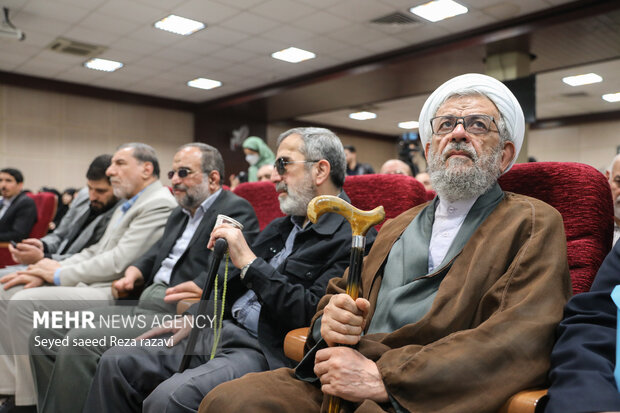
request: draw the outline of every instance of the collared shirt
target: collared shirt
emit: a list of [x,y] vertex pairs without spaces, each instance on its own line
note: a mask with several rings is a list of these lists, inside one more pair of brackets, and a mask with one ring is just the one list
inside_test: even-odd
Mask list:
[[204,200],[203,202],[196,210],[192,218],[191,213],[187,208],[182,210],[188,217],[188,222],[182,234],[176,241],[168,256],[163,260],[159,269],[154,277],[154,283],[169,284],[174,267],[183,254],[187,249],[191,240],[204,216],[209,208],[214,202],[219,194],[221,193],[221,189],[219,189]]
[[436,208],[435,217],[432,228],[432,233],[429,248],[428,269],[430,273],[434,271],[438,265],[442,263],[456,235],[460,229],[469,211],[475,202],[477,198],[452,202],[440,199]]
[[2,206],[0,210],[0,219],[3,217],[10,206],[17,196],[16,194],[14,197],[10,198],[2,198],[0,201],[1,203],[2,201]]
[[[249,331],[254,337],[258,337],[258,324],[261,307],[261,305],[254,291],[250,289],[233,304],[232,311],[232,315],[235,320]],[[285,261],[292,252],[296,236],[302,229],[303,217],[299,223],[301,217],[295,217],[291,216],[291,221],[294,225],[285,242],[284,248],[273,257],[268,263],[274,268],[278,268],[281,263]]]
[[614,227],[613,240],[612,247],[620,238],[620,227],[616,221],[614,219]]

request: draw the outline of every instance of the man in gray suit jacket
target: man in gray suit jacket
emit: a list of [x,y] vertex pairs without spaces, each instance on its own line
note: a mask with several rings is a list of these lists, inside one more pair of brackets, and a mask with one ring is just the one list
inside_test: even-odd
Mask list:
[[[0,275],[6,275],[25,269],[29,265],[34,264],[44,258],[50,258],[59,261],[68,257],[98,242],[102,236],[119,201],[114,195],[112,187],[106,174],[107,169],[111,162],[111,155],[105,154],[96,157],[90,164],[86,174],[87,186],[81,190],[71,204],[67,212],[54,232],[48,234],[41,239],[29,238],[22,241],[16,247],[8,246],[14,260],[22,265],[14,265],[0,270]],[[4,284],[4,290],[14,285],[11,281],[17,276],[0,277],[0,282]]]
[[115,153],[107,172],[116,197],[127,200],[114,211],[107,229],[99,242],[66,259],[59,261],[45,258],[17,274],[21,282],[35,288],[19,289],[20,285],[7,290],[0,290],[0,331],[12,331],[0,337],[0,394],[15,395],[15,405],[34,405],[36,401],[28,355],[28,340],[33,324],[34,315],[56,310],[60,311],[79,310],[113,303],[110,286],[113,281],[123,276],[125,269],[150,248],[162,235],[166,221],[176,203],[169,190],[159,182],[159,165],[154,149],[148,145],[140,143],[131,143],[120,146]]

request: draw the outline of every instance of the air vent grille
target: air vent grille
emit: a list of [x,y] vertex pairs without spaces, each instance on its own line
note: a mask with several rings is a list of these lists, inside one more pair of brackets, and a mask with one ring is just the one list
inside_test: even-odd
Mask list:
[[575,98],[588,97],[589,95],[588,93],[581,91],[580,92],[576,92],[566,93],[562,94],[562,97],[569,98]]
[[370,21],[371,23],[381,25],[407,25],[418,24],[422,22],[414,17],[400,12],[395,12],[378,18]]
[[94,45],[76,41],[70,39],[59,37],[47,46],[47,49],[60,53],[71,54],[69,55],[84,57],[93,57],[99,55],[108,48],[104,46]]

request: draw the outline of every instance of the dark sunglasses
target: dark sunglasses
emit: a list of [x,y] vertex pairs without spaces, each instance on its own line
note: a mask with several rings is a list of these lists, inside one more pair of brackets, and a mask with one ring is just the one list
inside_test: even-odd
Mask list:
[[169,171],[167,175],[170,180],[174,177],[175,173],[179,176],[178,177],[182,179],[193,173],[189,168],[185,168],[183,167],[181,168],[180,168],[176,171],[173,170]]
[[319,162],[318,160],[304,161],[291,161],[284,157],[279,157],[274,163],[274,167],[279,175],[284,175],[286,172],[286,165],[290,164],[301,163],[314,163]]

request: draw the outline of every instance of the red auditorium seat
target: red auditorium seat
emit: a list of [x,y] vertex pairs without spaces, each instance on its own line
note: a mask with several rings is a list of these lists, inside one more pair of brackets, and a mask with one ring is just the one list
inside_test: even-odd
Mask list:
[[[53,219],[55,215],[57,207],[57,197],[55,194],[48,192],[41,192],[37,194],[27,193],[28,196],[33,199],[37,208],[37,220],[32,229],[29,235],[30,238],[40,238],[47,234],[49,224]],[[8,248],[8,243],[2,242],[4,243],[0,243],[0,268],[4,268],[6,266],[16,264],[11,257]]]

